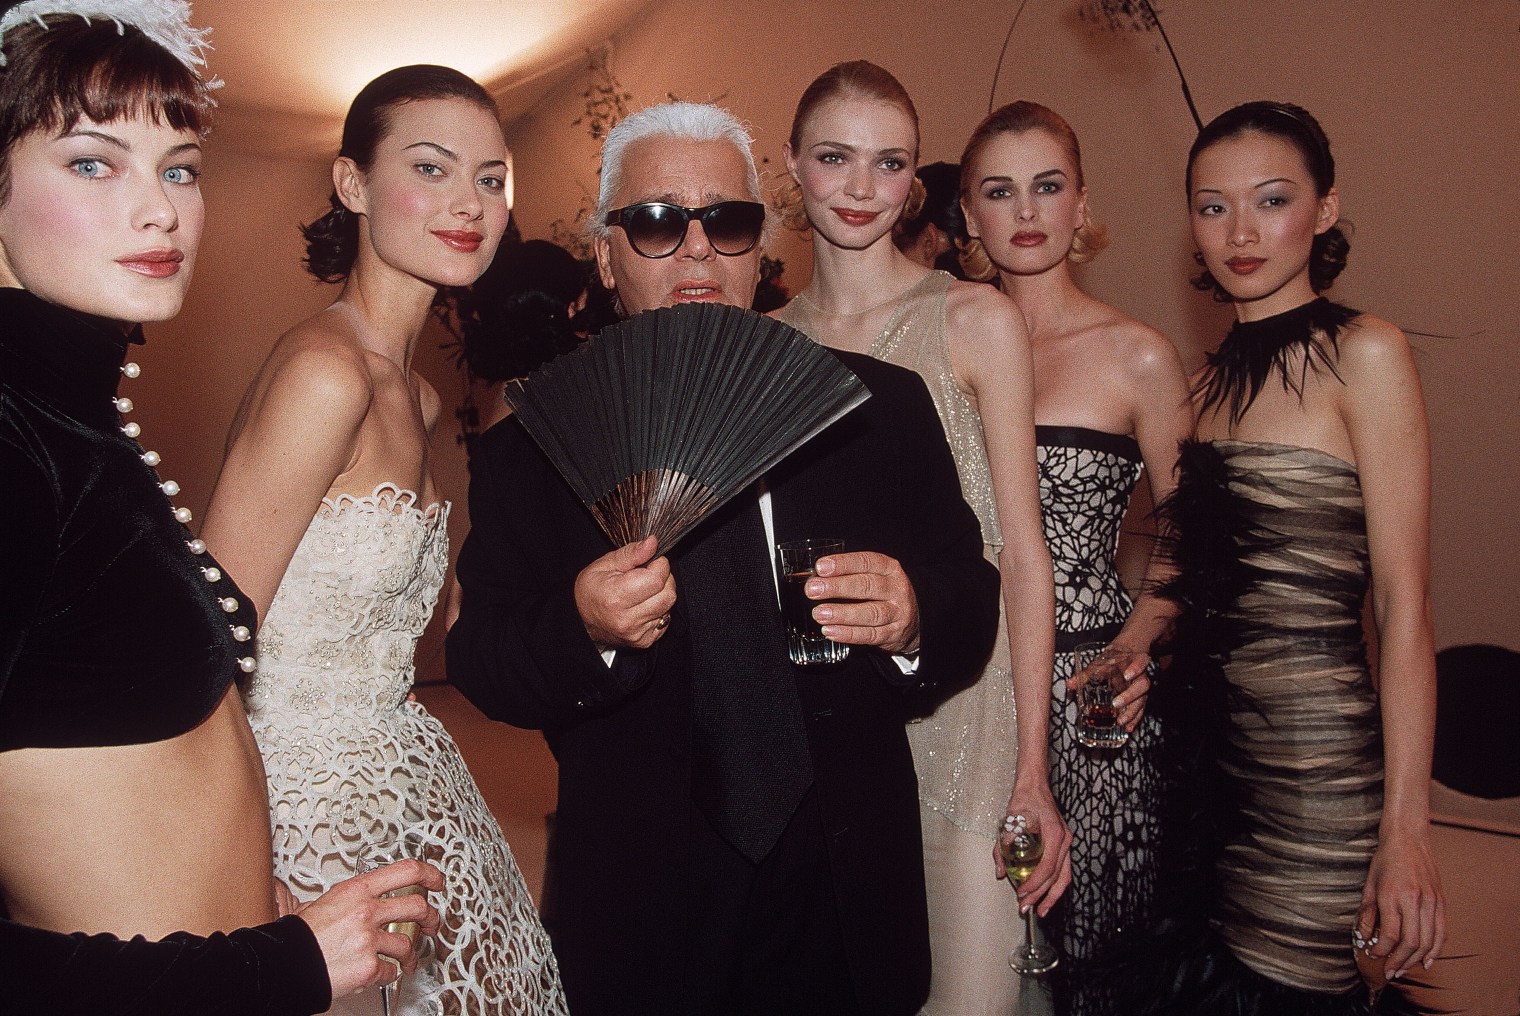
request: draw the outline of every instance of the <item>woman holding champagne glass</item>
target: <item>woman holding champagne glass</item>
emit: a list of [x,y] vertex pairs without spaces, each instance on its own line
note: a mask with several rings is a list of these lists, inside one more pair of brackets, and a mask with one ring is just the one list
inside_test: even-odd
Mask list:
[[1047,782],[1047,742],[1053,609],[1050,560],[1040,530],[1028,337],[1019,309],[991,287],[965,283],[911,261],[893,245],[893,226],[909,203],[918,155],[918,120],[912,101],[892,74],[863,60],[836,65],[813,82],[800,99],[785,154],[800,200],[793,224],[813,227],[814,274],[807,288],[776,315],[827,346],[868,354],[918,371],[930,389],[955,458],[964,495],[981,520],[986,556],[1000,567],[1006,620],[987,670],[974,685],[937,704],[931,715],[907,727],[919,780],[933,969],[926,1014],[1002,1016],[1017,1004],[1025,982],[1008,967],[1008,956],[1023,934],[995,852],[1005,812],[1017,810],[1043,819],[1045,860],[1018,888],[1018,905],[1047,913],[1069,883],[1068,837]]
[[425,899],[377,900],[379,894],[409,883],[440,889],[437,871],[416,862],[355,879],[291,913],[272,879],[263,770],[233,680],[253,664],[249,649],[255,618],[245,596],[185,525],[191,519],[132,417],[133,382],[143,373],[127,354],[144,339],[140,323],[168,320],[180,311],[193,271],[202,233],[201,144],[213,103],[203,77],[205,33],[188,25],[188,5],[172,0],[52,1],[13,5],[0,20],[0,466],[9,510],[0,555],[0,910],[0,1008],[17,1012],[307,1013],[394,976],[381,954],[412,968],[411,942],[380,927],[393,919],[437,923]]
[[[1154,891],[1154,860],[1159,822],[1158,723],[1143,713],[1149,654],[1166,627],[1172,608],[1154,592],[1163,574],[1160,554],[1151,558],[1140,600],[1133,601],[1121,582],[1115,561],[1120,529],[1135,484],[1146,475],[1153,500],[1164,498],[1173,487],[1178,442],[1192,430],[1186,376],[1173,343],[1157,332],[1084,292],[1072,276],[1072,265],[1086,263],[1106,245],[1105,233],[1090,218],[1078,139],[1065,119],[1043,105],[1019,100],[990,113],[974,131],[962,157],[962,199],[972,240],[962,258],[972,278],[995,279],[1019,306],[1029,327],[1043,525],[1055,567],[1056,633],[1050,729],[1052,788],[1072,831],[1072,886],[1052,925],[1064,959],[1053,979],[1057,1012],[1079,1014],[1116,1012],[1083,970],[1120,928],[1132,926],[1145,915]],[[1115,700],[1123,745],[1092,747],[1081,731],[1078,696],[1067,682],[1089,662],[1077,652],[1090,642],[1122,665],[1129,684]]]

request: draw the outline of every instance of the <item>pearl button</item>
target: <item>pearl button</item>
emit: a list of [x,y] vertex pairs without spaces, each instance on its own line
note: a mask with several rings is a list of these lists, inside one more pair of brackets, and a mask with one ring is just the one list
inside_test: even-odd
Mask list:
[[206,553],[207,547],[204,541],[199,539],[192,539],[186,543],[187,547],[193,555],[201,555]]
[[247,642],[251,637],[251,631],[245,626],[236,626],[231,628],[231,632],[234,639],[239,642]]
[[121,427],[121,431],[129,438],[137,438],[141,433],[141,426],[135,422],[131,422]]
[[205,580],[212,583],[220,581],[222,577],[220,569],[213,566],[202,569]]
[[134,362],[127,362],[120,370],[126,377],[134,379],[140,376],[141,372],[140,366]]
[[233,613],[237,611],[239,607],[237,599],[230,597],[219,599],[219,604],[222,610],[227,613]]
[[239,660],[240,669],[245,673],[254,673],[257,667],[257,663],[255,657],[244,657]]
[[180,524],[188,524],[192,518],[191,510],[183,507],[174,508],[174,517]]
[[149,467],[155,467],[161,463],[161,456],[155,451],[150,450],[142,454],[141,458]]
[[159,485],[163,491],[168,496],[175,496],[180,493],[180,485],[174,481],[170,480],[164,482]]
[[131,398],[119,397],[113,400],[116,408],[121,414],[130,413],[133,409],[133,404]]

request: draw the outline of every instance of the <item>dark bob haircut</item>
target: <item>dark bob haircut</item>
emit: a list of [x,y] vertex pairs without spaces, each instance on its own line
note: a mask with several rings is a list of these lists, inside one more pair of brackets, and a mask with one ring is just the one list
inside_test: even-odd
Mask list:
[[[339,156],[351,159],[362,171],[370,167],[380,142],[391,127],[393,110],[406,103],[431,99],[459,98],[471,102],[499,118],[499,109],[489,93],[479,84],[457,70],[437,65],[408,65],[383,73],[364,87],[353,100],[345,119]],[[305,264],[310,273],[323,282],[338,282],[347,278],[356,259],[359,233],[358,215],[348,210],[334,191],[330,196],[330,211],[301,229],[307,245]]]
[[[1317,195],[1323,199],[1335,184],[1335,165],[1328,139],[1320,124],[1307,110],[1293,104],[1265,101],[1253,101],[1234,107],[1217,117],[1204,127],[1193,144],[1188,157],[1186,182],[1188,198],[1192,198],[1193,166],[1200,153],[1218,142],[1251,133],[1261,134],[1282,139],[1298,150],[1315,184]],[[1309,261],[1310,284],[1316,294],[1326,291],[1346,266],[1350,245],[1345,229],[1337,224],[1314,238]],[[1201,291],[1212,291],[1215,301],[1229,302],[1232,298],[1206,268],[1191,281]],[[1198,264],[1203,265],[1202,254],[1194,254]]]
[[9,155],[16,142],[36,132],[61,134],[73,129],[84,118],[100,124],[141,116],[156,124],[204,135],[209,128],[213,101],[205,81],[196,72],[134,26],[103,17],[88,21],[76,15],[44,15],[42,25],[28,19],[5,32],[3,50],[8,64],[0,70],[0,204],[9,198]]

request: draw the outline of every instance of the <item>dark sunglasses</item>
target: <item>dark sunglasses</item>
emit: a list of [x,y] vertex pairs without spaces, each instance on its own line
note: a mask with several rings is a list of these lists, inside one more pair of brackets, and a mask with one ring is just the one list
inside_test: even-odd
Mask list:
[[755,247],[761,235],[765,216],[765,206],[759,202],[730,200],[699,208],[691,208],[659,201],[642,202],[607,212],[605,223],[608,227],[622,226],[630,244],[637,253],[647,258],[663,258],[673,255],[683,244],[691,219],[699,221],[710,245],[721,255],[736,256],[747,253]]

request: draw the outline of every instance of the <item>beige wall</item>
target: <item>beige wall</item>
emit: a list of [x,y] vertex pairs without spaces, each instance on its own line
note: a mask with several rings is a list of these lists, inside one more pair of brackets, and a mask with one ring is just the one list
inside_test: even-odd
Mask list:
[[[1415,5],[1368,0],[1190,3],[1164,5],[1167,24],[1206,117],[1248,97],[1300,101],[1320,116],[1336,146],[1344,210],[1358,225],[1351,267],[1334,294],[1410,327],[1456,338],[1415,338],[1430,408],[1435,452],[1434,593],[1439,642],[1493,641],[1520,647],[1520,612],[1514,608],[1520,557],[1512,514],[1520,500],[1520,449],[1516,437],[1520,261],[1513,238],[1520,234],[1517,28],[1520,14],[1509,0]],[[164,454],[164,472],[184,485],[183,501],[199,514],[214,480],[225,433],[240,392],[279,332],[331,300],[334,291],[303,276],[296,224],[324,208],[328,156],[310,123],[256,124],[228,115],[209,145],[207,239],[187,308],[176,322],[152,327],[135,396],[147,443]],[[759,154],[776,170],[794,103],[809,80],[834,61],[865,56],[893,69],[916,98],[923,121],[923,160],[953,159],[985,108],[992,69],[1014,5],[982,0],[952,4],[806,3],[793,0],[725,5],[665,0],[614,40],[613,68],[639,105],[675,96],[724,102],[755,125]],[[1083,139],[1094,211],[1111,226],[1116,243],[1085,272],[1092,291],[1170,334],[1193,364],[1223,331],[1230,315],[1185,285],[1191,265],[1179,176],[1192,131],[1170,64],[1151,33],[1088,34],[1076,18],[1077,0],[1028,4],[1005,67],[997,99],[1035,98],[1067,114]],[[518,214],[525,236],[542,236],[595,189],[595,144],[570,122],[581,112],[583,79],[569,80],[507,129],[516,160]],[[462,502],[467,481],[447,409],[435,448],[443,492]],[[423,339],[418,363],[452,406],[458,381],[431,334]],[[793,292],[807,281],[806,242],[784,235],[775,246]],[[456,510],[454,540],[465,532],[464,514]]]
[[[1520,51],[1515,38],[1520,16],[1512,3],[1391,4],[1378,0],[1192,3],[1164,5],[1164,15],[1205,119],[1247,98],[1277,98],[1301,103],[1320,116],[1334,144],[1345,213],[1358,225],[1350,267],[1333,295],[1414,329],[1456,338],[1414,338],[1430,410],[1434,450],[1434,601],[1440,645],[1486,640],[1520,647],[1516,591],[1520,449],[1515,419],[1520,403],[1520,325],[1520,193],[1514,177],[1520,162]],[[777,172],[794,105],[809,80],[835,61],[863,57],[882,63],[903,81],[921,111],[923,161],[954,158],[986,108],[993,67],[1015,4],[981,1],[883,6],[869,2],[730,4],[718,15],[698,0],[665,0],[615,40],[611,66],[638,106],[675,97],[723,102],[753,124],[759,155]],[[1143,33],[1092,34],[1082,25],[1071,2],[1028,4],[1008,53],[997,99],[1033,98],[1065,113],[1081,136],[1094,212],[1111,227],[1115,243],[1085,272],[1094,293],[1170,334],[1193,366],[1227,328],[1231,313],[1186,286],[1191,264],[1180,175],[1194,131],[1158,35]],[[583,81],[572,81],[508,127],[518,175],[519,215],[526,236],[547,235],[551,220],[569,216],[595,185],[595,144],[571,123],[581,111]],[[794,292],[807,282],[810,258],[805,243],[785,235],[772,247],[788,264],[784,281]]]

